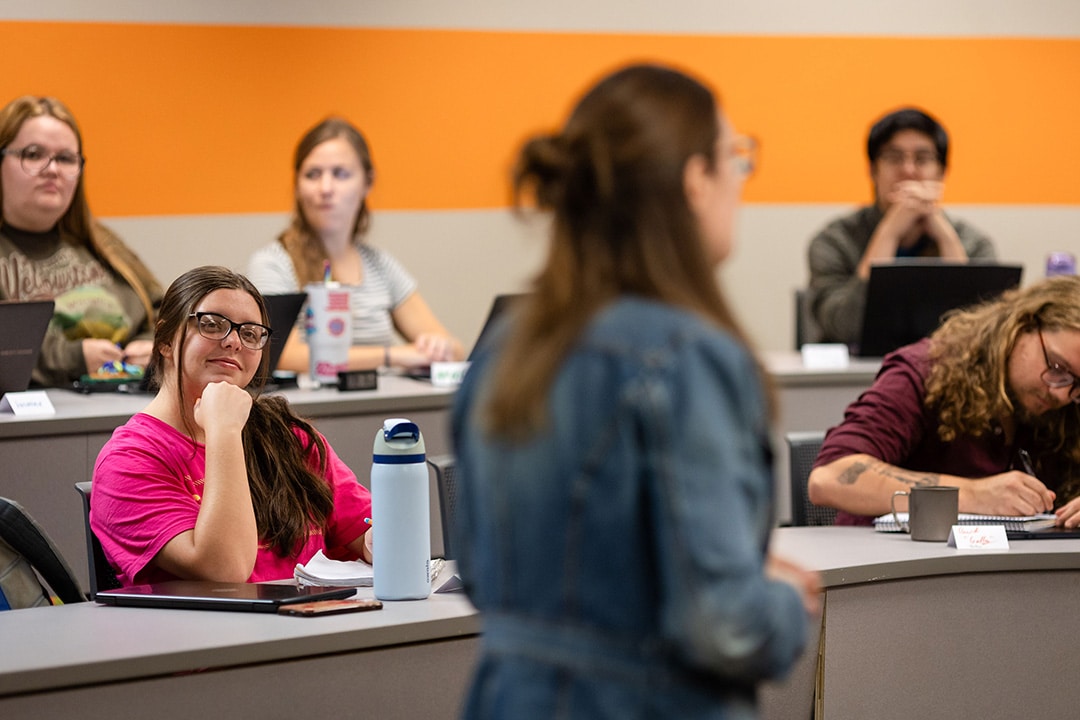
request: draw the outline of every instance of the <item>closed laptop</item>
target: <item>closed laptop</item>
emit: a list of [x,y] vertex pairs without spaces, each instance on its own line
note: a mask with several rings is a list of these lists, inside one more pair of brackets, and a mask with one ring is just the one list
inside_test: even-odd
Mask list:
[[193,609],[275,613],[283,606],[296,603],[348,598],[355,594],[356,587],[300,587],[294,584],[260,583],[232,583],[201,581],[176,580],[158,583],[132,586],[119,589],[99,591],[95,597],[97,602],[109,605],[133,607],[151,607],[171,609]]

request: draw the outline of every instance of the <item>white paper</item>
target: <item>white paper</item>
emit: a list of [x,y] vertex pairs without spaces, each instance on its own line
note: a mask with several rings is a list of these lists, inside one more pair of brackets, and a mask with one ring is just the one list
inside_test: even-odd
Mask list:
[[361,560],[349,561],[338,561],[327,558],[321,549],[305,565],[299,564],[295,567],[294,576],[301,585],[336,585],[366,587],[372,585],[373,577],[373,566]]
[[0,412],[5,413],[10,411],[15,415],[20,417],[31,416],[46,416],[55,415],[55,410],[47,394],[43,389],[34,391],[14,392],[6,393],[0,401]]
[[432,385],[438,387],[450,387],[459,385],[462,381],[470,363],[466,361],[460,362],[432,362],[430,367]]
[[846,345],[837,343],[823,343],[819,344],[809,343],[802,346],[801,351],[803,366],[807,369],[843,369],[849,366],[849,351]]
[[1006,531],[1004,525],[953,525],[948,540],[948,546],[961,550],[1008,550],[1009,546]]

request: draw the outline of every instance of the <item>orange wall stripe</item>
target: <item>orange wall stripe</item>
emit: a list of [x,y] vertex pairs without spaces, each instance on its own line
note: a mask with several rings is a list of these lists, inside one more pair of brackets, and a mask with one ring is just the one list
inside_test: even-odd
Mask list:
[[636,59],[669,62],[697,73],[717,87],[736,126],[761,138],[761,170],[747,186],[746,201],[760,203],[855,203],[870,197],[863,146],[868,125],[882,112],[903,104],[923,105],[943,119],[954,140],[946,197],[953,203],[1080,205],[1080,91],[1080,40],[1051,39],[634,35],[34,22],[0,22],[0,40],[8,60],[0,84],[0,102],[25,93],[57,95],[74,109],[84,131],[88,190],[95,213],[109,216],[276,212],[290,208],[291,152],[301,133],[328,113],[344,114],[364,129],[373,147],[378,177],[372,200],[375,208],[408,210],[494,208],[508,204],[507,178],[515,150],[529,133],[556,127],[585,87],[608,69]]

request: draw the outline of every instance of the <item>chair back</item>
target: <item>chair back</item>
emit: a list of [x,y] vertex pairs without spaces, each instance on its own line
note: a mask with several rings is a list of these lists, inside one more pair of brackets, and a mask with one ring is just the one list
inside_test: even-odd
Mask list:
[[452,538],[456,512],[456,487],[457,473],[454,455],[448,455],[429,457],[427,461],[435,473],[439,498],[439,503],[444,553],[446,559],[453,559]]
[[810,302],[810,290],[806,288],[795,289],[795,306],[794,310],[795,324],[795,349],[800,351],[804,344],[820,342],[823,335],[821,329],[813,315]]
[[75,487],[82,497],[87,550],[90,590],[90,598],[95,599],[98,592],[102,590],[118,588],[122,587],[105,555],[100,542],[92,530],[90,524],[90,509],[92,486],[92,481],[74,483]]
[[4,609],[18,609],[52,604],[51,596],[45,585],[65,604],[87,601],[83,591],[68,564],[47,534],[20,504],[12,500],[0,496],[0,556],[4,561],[0,563],[0,606]]
[[797,432],[787,433],[785,437],[789,449],[791,506],[792,512],[792,526],[812,526],[833,525],[836,514],[835,509],[815,505],[810,501],[807,488],[808,478],[824,440],[825,432]]

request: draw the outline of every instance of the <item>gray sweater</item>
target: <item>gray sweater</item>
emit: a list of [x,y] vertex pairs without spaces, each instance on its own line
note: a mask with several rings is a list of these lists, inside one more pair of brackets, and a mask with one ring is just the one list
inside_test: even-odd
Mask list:
[[[808,252],[812,316],[821,330],[821,342],[838,342],[852,345],[858,341],[862,327],[866,293],[866,282],[857,276],[856,269],[883,214],[876,206],[867,206],[829,223],[811,241]],[[993,245],[987,236],[967,223],[948,217],[949,222],[955,230],[969,258],[973,259],[994,260],[996,255]],[[936,252],[936,244],[929,243],[930,248]]]

